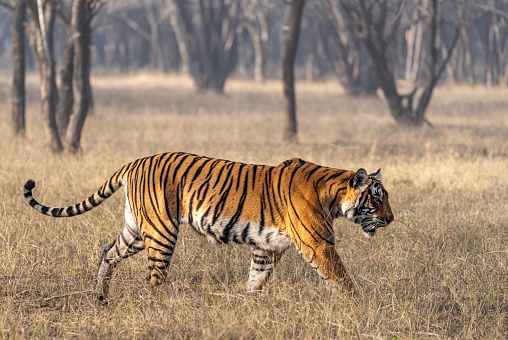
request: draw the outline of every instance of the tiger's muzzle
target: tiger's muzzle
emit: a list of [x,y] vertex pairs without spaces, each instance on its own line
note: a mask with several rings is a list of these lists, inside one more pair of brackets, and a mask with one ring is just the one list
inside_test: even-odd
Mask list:
[[374,237],[376,233],[377,228],[385,227],[393,221],[393,216],[391,216],[385,219],[379,219],[375,217],[371,218],[364,218],[360,220],[354,222],[361,224],[362,228],[362,230],[367,237]]

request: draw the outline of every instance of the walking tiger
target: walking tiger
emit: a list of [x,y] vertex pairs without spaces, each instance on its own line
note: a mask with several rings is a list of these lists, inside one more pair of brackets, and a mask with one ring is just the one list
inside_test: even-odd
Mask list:
[[121,260],[146,249],[148,254],[147,278],[153,288],[162,283],[167,275],[181,225],[188,224],[211,241],[220,244],[236,243],[252,245],[253,249],[247,288],[251,291],[261,290],[285,250],[293,244],[303,258],[333,287],[345,287],[353,291],[354,286],[335,248],[333,220],[341,215],[360,226],[366,235],[374,236],[378,228],[386,226],[394,219],[390,206],[388,193],[383,186],[380,170],[370,175],[362,168],[355,172],[321,166],[296,158],[285,161],[277,166],[256,165],[199,156],[181,152],[172,152],[142,158],[127,164],[118,170],[89,198],[77,204],[62,208],[43,206],[33,196],[34,181],[28,180],[24,187],[24,196],[29,205],[42,214],[54,217],[69,217],[83,214],[99,205],[121,187],[125,187],[125,227],[116,239],[104,246],[95,283],[95,292],[99,300],[106,302],[113,270]]

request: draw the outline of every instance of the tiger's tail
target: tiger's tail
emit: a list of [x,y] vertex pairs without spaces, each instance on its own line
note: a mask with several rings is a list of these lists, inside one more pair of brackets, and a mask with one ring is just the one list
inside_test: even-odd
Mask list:
[[85,200],[70,206],[60,208],[58,207],[50,207],[40,204],[33,196],[32,191],[35,186],[35,182],[32,180],[28,180],[24,186],[24,195],[25,199],[30,206],[41,214],[54,217],[70,217],[82,214],[93,209],[94,208],[99,205],[108,198],[122,186],[122,181],[126,166],[119,170],[101,186],[102,187]]

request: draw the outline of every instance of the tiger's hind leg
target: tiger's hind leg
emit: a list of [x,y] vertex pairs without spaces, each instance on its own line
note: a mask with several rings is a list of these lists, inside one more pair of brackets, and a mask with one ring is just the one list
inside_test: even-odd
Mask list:
[[148,254],[148,263],[146,279],[153,288],[163,283],[166,279],[174,250],[176,245],[178,233],[179,230],[177,225],[172,224],[169,218],[161,219],[156,222],[152,221],[150,224],[153,232],[144,234],[144,240]]
[[252,257],[249,275],[248,286],[248,291],[256,291],[261,290],[263,286],[269,279],[274,269],[281,257],[284,251],[277,252],[264,250],[259,248],[254,247]]
[[114,269],[120,261],[137,253],[145,248],[145,244],[141,236],[140,230],[132,214],[128,201],[127,200],[125,211],[125,226],[120,235],[112,242],[105,245],[103,251],[99,264],[98,272],[95,283],[95,293],[99,301],[105,303],[109,292],[110,282]]

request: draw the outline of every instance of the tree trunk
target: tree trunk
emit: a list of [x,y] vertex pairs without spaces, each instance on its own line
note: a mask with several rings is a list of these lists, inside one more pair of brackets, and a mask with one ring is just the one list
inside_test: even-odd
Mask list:
[[90,25],[92,17],[90,5],[92,1],[86,0],[74,0],[73,7],[71,25],[74,38],[74,78],[75,98],[75,107],[70,117],[66,138],[69,152],[75,153],[80,149],[81,132],[88,112],[90,93],[89,79],[90,63],[90,37],[91,29]]
[[176,8],[170,12],[170,21],[175,37],[180,55],[181,63],[181,73],[186,74],[191,74],[189,63],[189,54],[187,44],[181,29],[178,23],[178,8],[174,7]]
[[154,57],[155,66],[161,74],[164,70],[164,65],[163,61],[164,57],[161,46],[160,41],[159,35],[160,25],[157,20],[156,16],[154,13],[155,9],[147,3],[145,3],[145,9],[147,14],[147,18],[150,28],[150,42]]
[[72,39],[72,30],[69,30],[69,40],[64,49],[62,64],[59,73],[60,82],[59,95],[59,101],[57,105],[56,117],[59,134],[61,138],[65,137],[74,102],[73,85],[73,72],[74,50],[74,45]]
[[25,71],[26,67],[25,62],[25,40],[24,27],[26,12],[26,5],[24,0],[12,0],[11,2],[14,10],[14,22],[12,28],[13,60],[12,96],[12,103],[11,112],[14,134],[20,136],[25,136]]
[[189,63],[188,64],[190,74],[193,78],[195,83],[200,90],[201,88],[202,80],[201,76],[203,73],[203,66],[201,60],[202,51],[200,47],[196,30],[192,21],[192,14],[189,8],[189,3],[185,0],[173,0],[178,10],[178,20],[181,24],[182,41],[182,45],[184,44],[186,49]]
[[[420,60],[422,52],[423,32],[425,28],[423,23],[419,16],[417,9],[413,14],[413,20],[414,22],[409,29],[406,34],[406,40],[408,51],[406,61],[406,65],[405,80],[410,83],[412,87],[416,86],[417,82],[420,65],[421,65]],[[423,3],[426,9],[427,3],[425,0]]]
[[283,72],[285,111],[286,116],[283,134],[283,140],[290,142],[297,142],[297,129],[296,104],[294,86],[294,67],[299,37],[301,22],[305,0],[293,0],[291,7],[289,30],[284,54],[282,62]]
[[58,132],[55,116],[57,97],[57,91],[55,75],[55,64],[53,56],[53,31],[55,15],[55,3],[52,1],[43,2],[42,0],[34,0],[30,1],[26,0],[28,11],[31,19],[29,29],[29,39],[32,51],[37,63],[41,83],[40,87],[41,97],[41,110],[43,122],[48,141],[49,146],[52,152],[59,153],[63,151],[63,147]]

